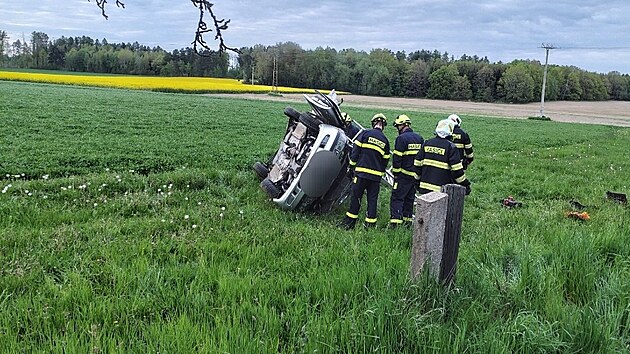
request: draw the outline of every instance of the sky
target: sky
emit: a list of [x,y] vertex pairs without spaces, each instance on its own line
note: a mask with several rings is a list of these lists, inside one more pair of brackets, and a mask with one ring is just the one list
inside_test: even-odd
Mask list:
[[[545,62],[543,43],[557,47],[549,52],[549,64],[574,66],[593,72],[606,73],[613,71],[630,74],[630,0],[485,0],[467,1],[445,0],[401,0],[397,1],[351,0],[309,0],[214,0],[213,10],[218,17],[232,20],[224,34],[225,43],[230,47],[252,46],[258,44],[269,45],[291,41],[306,49],[329,47],[339,50],[349,48],[366,51],[376,48],[385,48],[394,51],[438,50],[458,58],[464,55],[486,57],[492,62],[510,62],[516,59],[527,59]],[[105,38],[110,42],[137,42],[151,47],[158,46],[168,50],[191,47],[199,15],[190,0],[122,0],[126,9],[117,8],[114,0],[107,1],[109,20],[103,18],[94,0],[0,0],[0,29],[8,32],[11,43],[18,39],[29,38],[33,31],[45,32],[52,39],[85,35],[97,39]],[[218,48],[218,44],[208,36],[211,47]]]

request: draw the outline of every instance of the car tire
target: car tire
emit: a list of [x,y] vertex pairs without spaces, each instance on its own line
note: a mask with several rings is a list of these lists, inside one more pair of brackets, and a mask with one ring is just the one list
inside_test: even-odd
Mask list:
[[300,115],[300,114],[298,111],[291,107],[286,107],[284,110],[284,114],[290,118],[292,118],[298,120]]
[[281,194],[280,190],[267,178],[264,178],[260,184],[261,188],[272,198],[278,198]]
[[319,132],[319,125],[323,123],[318,119],[311,117],[308,113],[304,113],[299,115],[299,121],[303,124],[310,130],[316,133]]
[[261,180],[267,177],[269,172],[268,168],[262,163],[260,162],[255,162],[252,167],[254,171],[255,171],[257,175]]

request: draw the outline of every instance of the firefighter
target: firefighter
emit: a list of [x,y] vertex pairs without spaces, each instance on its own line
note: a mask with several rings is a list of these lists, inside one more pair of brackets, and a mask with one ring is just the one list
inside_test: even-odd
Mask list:
[[380,188],[380,181],[385,172],[390,156],[390,145],[388,140],[382,131],[387,124],[387,119],[385,115],[379,113],[374,115],[371,121],[372,129],[364,131],[355,139],[354,146],[351,152],[349,165],[354,169],[352,191],[349,209],[341,223],[340,226],[346,229],[351,229],[355,227],[360,209],[361,200],[365,191],[367,197],[367,211],[364,225],[367,227],[372,227],[376,226],[377,218],[377,201]]
[[454,143],[450,141],[453,133],[454,124],[450,119],[445,119],[438,122],[435,131],[435,137],[424,142],[421,149],[417,154],[414,163],[420,181],[419,186],[419,193],[424,194],[433,191],[440,191],[442,185],[454,183],[460,184],[466,188],[466,196],[470,193],[471,189],[469,180],[467,179],[459,153]]
[[406,115],[402,114],[397,117],[394,124],[398,131],[398,135],[395,141],[393,154],[392,171],[394,178],[394,183],[391,196],[390,205],[390,228],[395,228],[403,224],[407,226],[411,226],[413,210],[413,203],[415,198],[416,188],[416,175],[414,165],[415,156],[420,149],[424,139],[417,133],[411,129],[411,119]]
[[455,126],[453,130],[452,139],[453,142],[458,149],[461,157],[464,170],[472,163],[474,158],[473,153],[473,149],[471,141],[469,136],[461,127],[461,119],[457,114],[452,114],[447,118],[454,122]]
[[349,139],[353,140],[360,130],[354,123],[353,125],[353,121],[349,114],[345,112],[342,112],[341,115],[345,124],[344,131],[346,135]]

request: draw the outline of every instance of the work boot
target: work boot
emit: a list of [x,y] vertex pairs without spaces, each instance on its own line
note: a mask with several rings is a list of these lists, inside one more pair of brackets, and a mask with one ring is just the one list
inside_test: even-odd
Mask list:
[[363,225],[366,228],[376,228],[376,226],[377,226],[375,222],[374,223],[364,222]]
[[355,228],[356,223],[356,219],[346,218],[344,218],[337,226],[342,229],[349,230],[351,230]]
[[388,225],[388,229],[396,229],[401,225],[400,223],[396,223],[390,222]]

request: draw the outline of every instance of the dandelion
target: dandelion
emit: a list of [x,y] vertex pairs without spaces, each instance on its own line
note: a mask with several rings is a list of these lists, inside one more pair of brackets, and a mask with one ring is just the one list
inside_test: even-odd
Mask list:
[[198,205],[202,205],[202,202],[198,202]]
[[29,191],[28,196],[32,196],[32,193],[30,192]]
[[94,203],[93,206],[96,207],[98,206],[98,203]]
[[48,174],[44,175],[41,177],[45,180],[46,180],[50,177],[49,176]]
[[186,214],[184,217],[184,219],[187,219],[185,220],[189,219],[189,215]]
[[173,185],[172,183],[168,185],[168,189],[171,189]]
[[29,190],[25,190],[25,193],[28,194],[29,194]]
[[198,225],[194,224],[192,226],[193,229],[197,228],[197,226]]
[[190,199],[187,197],[185,197],[185,200],[188,201]]
[[157,193],[158,191],[158,193],[162,191],[162,190],[158,188]]
[[240,218],[243,219],[243,212],[244,214],[243,210],[239,210]]
[[105,168],[105,171],[108,172],[111,170],[109,168]]
[[164,223],[165,221],[165,219],[161,219],[161,222]]
[[225,209],[225,206],[222,206],[221,209],[223,211],[225,211],[226,207]]
[[49,197],[46,195],[45,195],[41,198],[46,199]]
[[136,171],[132,169],[129,170],[130,173],[134,173]]
[[189,188],[190,187],[188,183],[186,186],[186,188]]
[[225,214],[221,213],[219,214],[219,215],[222,220],[224,215]]

